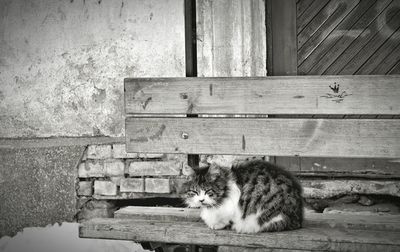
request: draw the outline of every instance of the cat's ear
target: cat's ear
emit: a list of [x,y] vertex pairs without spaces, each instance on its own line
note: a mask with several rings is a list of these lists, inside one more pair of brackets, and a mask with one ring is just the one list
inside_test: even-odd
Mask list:
[[215,164],[211,164],[208,169],[208,173],[210,174],[213,179],[214,179],[220,174],[220,170],[221,168],[217,165]]
[[183,168],[183,175],[189,176],[193,176],[195,174],[195,170],[191,167],[189,165],[185,165]]

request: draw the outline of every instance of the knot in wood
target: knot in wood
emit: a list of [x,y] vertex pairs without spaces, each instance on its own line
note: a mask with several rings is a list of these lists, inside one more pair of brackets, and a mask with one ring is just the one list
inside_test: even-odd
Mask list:
[[188,133],[184,132],[183,133],[182,131],[181,136],[183,139],[188,139],[189,137]]

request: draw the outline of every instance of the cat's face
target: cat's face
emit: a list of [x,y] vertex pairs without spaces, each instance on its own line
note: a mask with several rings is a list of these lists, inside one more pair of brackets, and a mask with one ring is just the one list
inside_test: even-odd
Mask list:
[[221,203],[223,199],[227,196],[227,192],[229,189],[227,185],[228,181],[227,172],[221,172],[219,167],[214,166],[200,169],[193,170],[189,180],[184,186],[184,193],[183,197],[185,202],[187,206],[192,208],[207,207],[214,207]]

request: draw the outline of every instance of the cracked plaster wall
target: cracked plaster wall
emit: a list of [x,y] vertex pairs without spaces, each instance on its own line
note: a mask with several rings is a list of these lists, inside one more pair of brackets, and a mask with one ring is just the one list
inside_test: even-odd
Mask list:
[[38,0],[34,1],[22,0],[1,0],[0,8],[0,137],[97,136],[95,135],[124,136],[123,93],[123,77],[178,77],[185,75],[184,56],[184,29],[183,0],[117,0],[113,1],[89,0]]

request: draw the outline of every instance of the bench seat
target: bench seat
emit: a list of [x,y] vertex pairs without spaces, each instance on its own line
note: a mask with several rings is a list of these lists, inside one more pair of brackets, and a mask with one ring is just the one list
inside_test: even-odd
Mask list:
[[115,218],[97,218],[82,223],[80,227],[80,236],[87,238],[98,238],[143,241],[153,241],[157,242],[225,246],[235,246],[255,248],[267,248],[272,249],[276,248],[290,250],[329,251],[400,251],[400,215],[360,215],[338,214],[324,214],[312,213],[306,214],[305,226],[298,230],[271,233],[249,234],[239,234],[231,230],[211,230],[199,219],[199,211],[195,209],[148,207],[127,207],[115,212]]

